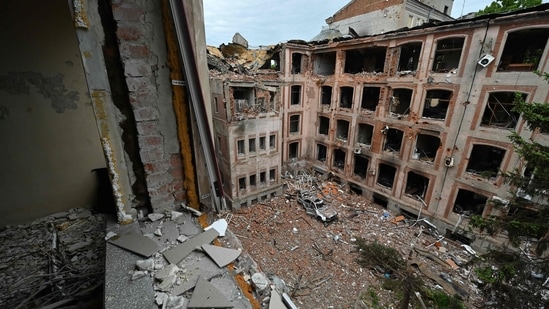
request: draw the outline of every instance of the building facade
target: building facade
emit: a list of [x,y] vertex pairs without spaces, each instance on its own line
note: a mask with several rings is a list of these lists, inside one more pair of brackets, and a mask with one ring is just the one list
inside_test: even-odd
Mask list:
[[[279,169],[282,173],[297,163],[311,167],[320,174],[332,174],[334,180],[347,185],[350,190],[392,210],[414,217],[426,217],[448,236],[472,243],[476,237],[467,230],[468,217],[473,214],[488,216],[499,211],[489,202],[494,199],[505,200],[509,189],[498,172],[522,167],[508,137],[512,129],[524,136],[544,142],[549,141],[547,134],[529,131],[519,114],[513,112],[513,100],[517,94],[528,102],[548,102],[549,94],[547,83],[532,71],[549,71],[547,40],[549,36],[548,7],[543,5],[534,9],[511,14],[485,17],[399,31],[388,34],[320,43],[289,42],[284,44],[279,57],[280,116],[253,119],[255,127],[275,126],[279,120]],[[228,142],[235,149],[231,155],[239,157],[238,142],[229,137]],[[233,188],[239,181],[232,176]],[[261,132],[250,132],[255,137]],[[256,156],[252,162],[262,160]]]

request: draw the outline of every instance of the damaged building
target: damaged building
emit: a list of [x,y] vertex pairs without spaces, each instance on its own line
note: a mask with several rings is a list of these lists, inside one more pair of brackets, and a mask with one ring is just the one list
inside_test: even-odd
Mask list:
[[[544,133],[529,131],[518,113],[513,111],[513,101],[517,93],[527,102],[546,102],[549,94],[546,82],[532,71],[548,71],[548,49],[549,25],[546,21],[549,14],[547,4],[510,14],[485,16],[465,20],[407,25],[402,29],[381,34],[310,41],[287,41],[273,56],[271,66],[257,65],[246,73],[228,73],[211,66],[210,75],[214,108],[223,108],[221,119],[214,120],[215,131],[224,147],[218,153],[229,157],[228,162],[238,162],[230,168],[225,185],[233,197],[241,192],[235,189],[243,187],[246,193],[253,184],[258,184],[264,172],[275,168],[277,175],[303,167],[313,168],[319,175],[327,175],[357,193],[391,210],[416,217],[420,214],[432,220],[447,237],[482,246],[488,244],[467,230],[468,218],[471,214],[489,216],[497,211],[489,202],[493,199],[505,199],[508,189],[499,173],[516,168],[521,163],[508,138],[511,129],[526,137],[542,141],[549,139]],[[250,106],[261,101],[257,93],[262,93],[267,86],[276,88],[275,109],[259,112]],[[262,135],[269,142],[272,135],[276,135],[276,156],[266,150],[260,141]],[[333,24],[339,15],[354,8],[360,1],[353,1],[329,19]],[[243,98],[249,110],[244,110],[236,103]],[[239,167],[239,159],[247,160],[246,169]]]

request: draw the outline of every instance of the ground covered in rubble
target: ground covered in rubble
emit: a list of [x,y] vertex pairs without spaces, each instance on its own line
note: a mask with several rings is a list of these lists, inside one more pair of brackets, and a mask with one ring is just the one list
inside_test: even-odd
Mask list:
[[105,250],[104,232],[105,226],[105,218],[103,214],[93,214],[87,209],[73,209],[68,212],[60,213],[45,217],[28,224],[4,227],[0,232],[0,308],[101,308],[103,304],[104,256]]
[[[357,239],[363,239],[367,243],[377,243],[397,250],[408,264],[413,276],[421,279],[427,290],[459,295],[466,307],[470,308],[480,301],[472,273],[466,263],[475,256],[458,244],[444,239],[426,227],[425,222],[392,214],[381,207],[368,201],[363,197],[346,192],[342,186],[329,182],[318,184],[316,194],[332,205],[339,213],[337,222],[326,225],[305,213],[302,206],[297,203],[296,196],[299,185],[293,180],[288,183],[287,195],[247,208],[241,209],[233,213],[229,227],[241,241],[245,251],[255,260],[264,273],[284,280],[294,303],[300,308],[398,308],[403,296],[398,290],[387,285],[387,279],[396,278],[396,285],[401,277],[379,267],[363,267],[356,262],[360,254],[356,244]],[[420,308],[421,300],[430,307],[446,308],[427,299],[415,296],[411,301],[414,308]]]

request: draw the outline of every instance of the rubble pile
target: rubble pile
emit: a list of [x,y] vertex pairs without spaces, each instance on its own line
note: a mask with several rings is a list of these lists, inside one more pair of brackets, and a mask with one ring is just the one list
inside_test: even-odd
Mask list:
[[[475,283],[476,278],[467,263],[477,254],[469,247],[446,239],[438,234],[434,225],[421,218],[406,218],[399,214],[394,214],[362,197],[350,192],[342,185],[302,173],[296,176],[285,175],[287,188],[285,197],[277,197],[249,208],[244,208],[234,212],[228,227],[241,241],[244,252],[257,262],[259,270],[284,282],[285,290],[299,308],[364,308],[371,307],[359,296],[367,291],[375,294],[382,308],[398,307],[400,299],[396,293],[381,288],[382,280],[389,275],[378,267],[374,269],[364,269],[356,261],[359,253],[355,244],[358,237],[368,242],[376,242],[396,249],[426,283],[428,288],[444,290],[448,295],[459,295],[468,306],[480,299]],[[334,223],[326,224],[307,214],[295,198],[300,190],[314,191],[318,196],[337,210],[339,219]]]
[[1,246],[0,253],[0,284],[1,288],[0,299],[0,308],[54,308],[72,305],[86,305],[90,307],[101,307],[104,272],[104,261],[105,243],[104,238],[105,218],[103,214],[92,214],[88,209],[76,208],[69,211],[55,214],[39,219],[29,224],[5,227],[0,233]]

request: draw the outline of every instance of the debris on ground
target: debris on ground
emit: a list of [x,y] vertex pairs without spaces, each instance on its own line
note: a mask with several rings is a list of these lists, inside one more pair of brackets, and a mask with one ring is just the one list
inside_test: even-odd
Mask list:
[[46,307],[53,308],[75,306],[101,307],[103,302],[102,297],[104,275],[105,233],[105,218],[103,214],[92,214],[89,209],[76,208],[65,212],[55,214],[36,220],[32,223],[21,225],[7,226],[0,231],[0,240],[1,244],[0,255],[0,308],[39,308]]

